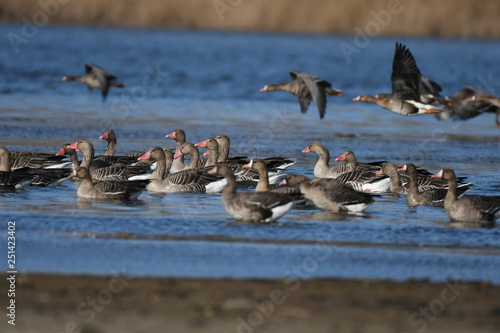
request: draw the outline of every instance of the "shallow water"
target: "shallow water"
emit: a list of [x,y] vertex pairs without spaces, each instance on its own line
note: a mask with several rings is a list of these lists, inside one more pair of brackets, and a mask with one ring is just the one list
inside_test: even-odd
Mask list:
[[[391,90],[389,81],[395,38],[375,39],[347,62],[339,47],[339,43],[352,43],[351,37],[68,27],[44,27],[15,54],[5,38],[0,51],[1,143],[12,150],[56,152],[61,144],[83,138],[92,139],[98,153],[104,152],[105,143],[97,139],[105,129],[113,128],[118,136],[119,153],[143,152],[155,145],[173,148],[175,143],[164,136],[177,128],[185,129],[189,141],[196,142],[223,133],[232,137],[232,154],[256,157],[285,156],[297,161],[288,171],[311,176],[316,156],[300,153],[312,140],[319,140],[329,147],[333,158],[348,149],[355,151],[360,160],[386,160],[398,163],[413,162],[434,172],[450,166],[475,184],[470,193],[499,196],[499,130],[495,127],[493,115],[484,115],[466,122],[440,122],[432,116],[402,117],[374,106],[350,101],[360,93],[373,94]],[[55,188],[33,188],[12,192],[0,192],[0,221],[4,231],[8,221],[16,221],[17,267],[20,271],[95,274],[119,273],[148,276],[232,277],[236,278],[319,277],[406,279],[419,278],[441,281],[448,279],[485,280],[500,284],[500,229],[450,223],[442,209],[429,207],[407,208],[403,197],[382,196],[362,215],[340,215],[295,207],[276,224],[254,225],[236,222],[227,215],[218,195],[178,194],[161,196],[144,193],[133,203],[80,202],[76,197],[76,186],[69,180]],[[444,95],[451,95],[465,85],[482,86],[498,96],[500,70],[497,65],[498,43],[468,40],[406,39],[401,39],[412,51],[422,72],[441,83]],[[307,114],[301,115],[295,97],[285,93],[260,93],[258,89],[267,84],[287,81],[290,68],[323,76],[344,92],[343,96],[329,98],[326,118],[320,122],[314,103]],[[111,89],[106,104],[101,104],[99,92],[88,93],[82,84],[58,82],[61,76],[69,74],[81,75],[85,61],[101,65],[128,85],[124,90]],[[0,25],[0,35],[21,31],[19,25]],[[6,261],[0,261],[0,267],[6,270]]]

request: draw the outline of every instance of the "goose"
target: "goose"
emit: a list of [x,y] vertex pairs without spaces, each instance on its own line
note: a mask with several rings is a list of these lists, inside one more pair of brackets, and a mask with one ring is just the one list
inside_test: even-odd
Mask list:
[[230,215],[238,220],[256,223],[269,223],[274,222],[290,210],[293,205],[293,201],[291,197],[280,193],[247,191],[241,192],[236,192],[236,180],[234,175],[230,168],[224,164],[219,164],[207,172],[220,175],[227,179],[227,184],[222,193],[222,200],[226,210]]
[[[399,173],[406,171],[405,166],[399,167],[392,163],[385,163],[381,169],[375,174],[380,175],[387,175],[390,179],[390,192],[398,194],[407,194],[410,186],[410,180],[408,175]],[[417,173],[417,181],[418,191],[421,192],[437,189],[448,189],[448,182],[444,180],[431,177],[432,173],[430,173],[426,170],[422,169],[416,169]],[[466,187],[474,184],[472,183],[465,183],[461,182],[466,178],[461,178],[460,181],[459,187]]]
[[20,189],[30,184],[34,177],[34,175],[29,175],[25,173],[21,172],[12,172],[11,166],[10,155],[8,151],[4,146],[0,146],[0,189],[8,189],[6,190]]
[[[421,206],[444,207],[444,199],[448,190],[441,188],[430,189],[423,191],[419,191],[418,181],[418,177],[417,170],[414,164],[408,163],[410,164],[406,164],[401,168],[397,171],[402,171],[406,173],[409,178],[409,185],[406,198],[406,203],[408,207],[413,208],[417,206]],[[466,193],[470,189],[467,187],[461,187],[458,191],[458,195],[461,196]]]
[[61,168],[54,169],[54,168],[49,169],[25,167],[12,170],[11,154],[9,152],[4,146],[0,146],[0,186],[4,188],[11,189],[13,188],[18,189],[28,185],[33,186],[48,187],[52,187],[56,186],[66,179],[71,171],[69,169]]
[[145,174],[148,170],[148,168],[143,166],[125,166],[121,164],[112,164],[100,159],[94,159],[94,148],[91,142],[86,139],[81,139],[66,147],[82,153],[83,157],[80,166],[87,168],[91,174],[92,179],[95,181],[126,181],[131,177]]
[[449,186],[444,202],[444,207],[447,215],[451,221],[468,222],[476,222],[492,224],[500,217],[500,196],[469,195],[465,195],[460,198],[458,197],[457,188],[457,184],[455,172],[451,169],[446,168],[441,170],[432,177],[448,180]]
[[[250,159],[248,157],[244,156],[229,157],[230,143],[230,138],[226,135],[219,135],[215,137],[215,138],[219,146],[219,153],[217,161],[220,163],[244,164],[248,163]],[[294,164],[295,162],[291,160],[281,157],[266,157],[268,158],[263,158],[270,172],[273,173],[270,169],[276,169],[276,171],[283,171]]]
[[279,184],[293,186],[298,184],[301,192],[305,198],[313,202],[320,209],[337,213],[349,213],[347,212],[358,213],[363,211],[369,206],[375,202],[372,195],[367,193],[359,192],[334,179],[316,179],[313,183],[304,176],[294,174],[290,174],[285,176],[284,180]]
[[54,155],[59,156],[68,155],[70,159],[71,169],[74,171],[80,164],[80,160],[79,162],[78,157],[75,149],[69,148],[67,147],[71,145],[68,143],[62,144],[60,150]]
[[[437,83],[421,73],[421,78],[419,86],[420,90],[420,101],[425,104],[435,104],[436,102],[443,103],[444,99],[440,94],[443,88]],[[390,94],[384,93],[380,93],[374,96],[376,98],[385,98],[390,96]]]
[[491,107],[486,106],[483,111],[486,112],[491,112],[496,113],[496,117],[495,119],[497,127],[499,127],[500,129],[500,97],[486,96],[477,95],[470,98],[470,101],[484,102],[489,103],[493,106]]
[[131,181],[119,182],[105,181],[94,183],[92,179],[91,174],[87,168],[80,166],[69,175],[69,178],[77,177],[82,180],[78,183],[77,197],[81,198],[90,199],[124,200],[133,200],[137,199],[144,189],[147,183],[146,181]]
[[257,185],[255,189],[256,192],[262,191],[266,192],[269,191],[289,195],[293,198],[295,204],[304,202],[305,200],[303,196],[298,187],[281,187],[270,189],[269,183],[270,183],[269,179],[268,170],[265,161],[261,159],[253,159],[247,164],[243,165],[243,169],[253,169],[257,170],[259,176]]
[[168,175],[173,162],[173,155],[170,150],[166,150],[156,146],[151,148],[139,158],[139,160],[150,159],[155,160],[157,164],[156,170],[153,173],[151,181],[146,187],[149,192],[160,193],[217,193],[221,192],[225,185],[225,181],[219,177],[208,174],[200,169],[191,169],[182,171]]
[[356,190],[369,192],[380,193],[386,192],[390,186],[390,177],[376,175],[376,171],[378,171],[379,167],[384,161],[370,162],[362,163],[358,162],[353,152],[349,151],[345,152],[335,160],[341,160],[348,161],[348,163],[331,167],[329,166],[330,154],[329,149],[317,141],[314,141],[301,151],[304,153],[314,152],[319,156],[314,168],[314,176],[317,178],[334,178]]
[[396,42],[395,54],[393,59],[391,80],[392,84],[392,90],[391,94],[381,94],[377,97],[364,94],[358,96],[353,99],[355,101],[374,103],[390,111],[401,115],[410,116],[433,113],[439,113],[440,110],[432,105],[422,103],[421,98],[420,85],[422,80],[420,71],[413,56],[407,47],[400,43]]
[[302,150],[302,153],[307,153],[314,152],[319,156],[314,168],[314,176],[322,178],[336,178],[342,174],[356,170],[358,167],[365,170],[370,170],[374,171],[379,169],[379,168],[385,161],[361,163],[358,163],[356,156],[352,151],[347,151],[334,160],[337,161],[345,161],[348,163],[331,167],[329,166],[330,156],[329,149],[318,141],[312,141],[307,147]]
[[[186,136],[184,130],[180,129],[177,129],[166,135],[167,138],[175,139],[176,143],[176,149],[175,153],[177,154],[180,150],[181,146],[186,142]],[[184,163],[184,157],[182,154],[181,156],[175,159],[171,168],[171,172],[174,173],[183,170],[185,166]]]
[[208,150],[202,155],[204,156],[208,155],[208,158],[204,160],[204,166],[212,166],[217,164],[218,157],[219,151],[219,146],[217,140],[214,138],[208,138],[196,144],[193,146],[198,147],[205,148]]
[[[104,156],[115,156],[117,147],[117,138],[115,132],[112,130],[107,130],[98,138],[107,141],[107,148],[105,153]],[[120,159],[122,159],[127,162],[129,158],[133,160],[132,161],[136,162],[134,161],[143,154],[140,153],[132,153],[128,154],[125,154],[117,157]]]
[[181,146],[179,150],[175,152],[174,159],[176,159],[182,156],[189,155],[190,155],[190,162],[185,165],[183,170],[194,169],[196,169],[204,166],[204,162],[200,159],[198,150],[193,143],[189,142],[184,142]]
[[53,154],[45,153],[34,153],[26,151],[9,151],[10,162],[11,164],[11,169],[14,170],[27,167],[30,168],[58,169],[63,168],[70,164],[64,160],[64,156],[57,156]]
[[439,120],[449,120],[447,119],[463,121],[476,117],[484,113],[496,113],[496,123],[499,128],[500,126],[500,122],[499,118],[500,114],[500,106],[490,102],[495,100],[490,94],[483,90],[469,86],[465,86],[452,96],[446,97],[444,101],[440,102],[443,104],[442,112],[436,115]]
[[292,81],[280,84],[270,84],[263,87],[260,91],[264,92],[277,91],[286,91],[298,97],[301,109],[301,113],[306,113],[309,107],[311,100],[314,99],[320,115],[320,119],[323,119],[326,111],[326,95],[333,96],[343,94],[340,90],[333,89],[331,83],[317,76],[306,73],[294,71],[289,71]]
[[112,87],[119,88],[124,88],[125,86],[123,83],[115,81],[117,80],[116,76],[111,74],[104,69],[94,64],[86,63],[85,66],[85,74],[81,76],[63,76],[61,79],[62,82],[75,81],[81,82],[87,85],[88,90],[101,89],[102,101],[104,103],[107,97],[109,89]]

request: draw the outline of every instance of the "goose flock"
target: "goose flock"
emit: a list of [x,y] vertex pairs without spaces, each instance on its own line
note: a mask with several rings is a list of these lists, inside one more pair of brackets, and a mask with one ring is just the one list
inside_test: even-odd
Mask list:
[[[336,213],[360,213],[376,202],[379,196],[386,193],[406,195],[406,202],[409,207],[424,206],[444,207],[451,221],[479,222],[493,224],[500,214],[500,196],[466,195],[473,184],[454,174],[453,170],[444,169],[435,175],[410,163],[401,166],[385,161],[359,162],[354,152],[346,151],[334,160],[346,163],[330,166],[330,150],[318,141],[311,142],[301,153],[315,153],[318,157],[313,171],[314,179],[288,172],[295,162],[283,157],[271,157],[250,159],[244,156],[230,156],[230,138],[225,135],[218,135],[195,144],[186,141],[186,134],[181,128],[165,136],[176,141],[176,152],[157,146],[143,152],[116,156],[117,138],[113,130],[106,131],[99,138],[108,142],[106,154],[96,156],[92,142],[87,139],[81,139],[71,144],[63,144],[55,154],[18,151],[9,152],[5,147],[0,146],[0,187],[5,190],[15,190],[28,186],[57,186],[66,179],[74,179],[78,187],[76,198],[96,200],[135,200],[144,191],[161,194],[174,193],[222,193],[222,201],[228,213],[236,219],[256,223],[267,223],[275,221],[296,205],[313,205],[319,209]],[[200,158],[199,147],[206,149],[207,158]],[[172,168],[177,161],[176,171]]]
[[[207,138],[195,144],[187,141],[185,130],[177,129],[164,136],[175,141],[175,151],[157,146],[133,154],[117,155],[117,138],[114,130],[107,130],[98,138],[107,141],[107,149],[104,155],[96,156],[93,144],[90,139],[80,139],[72,143],[66,143],[52,153],[34,153],[23,151],[9,151],[6,147],[0,146],[0,188],[13,191],[29,186],[57,186],[66,179],[71,179],[78,185],[77,198],[96,200],[135,200],[144,191],[152,193],[222,193],[221,198],[227,212],[236,219],[256,223],[269,223],[277,220],[295,205],[313,205],[319,209],[336,213],[360,213],[377,202],[377,197],[384,194],[405,195],[408,207],[430,206],[443,208],[451,221],[476,222],[493,224],[500,215],[500,196],[467,195],[473,184],[456,175],[452,169],[444,169],[435,174],[412,164],[397,165],[388,161],[359,161],[353,151],[345,151],[334,160],[340,163],[330,167],[330,150],[319,141],[312,142],[301,151],[305,154],[314,153],[317,157],[312,179],[289,171],[296,161],[281,157],[249,158],[245,156],[230,156],[230,137],[222,134]],[[496,113],[499,127],[500,99],[472,87],[465,87],[453,97],[440,97],[441,87],[436,82],[421,74],[409,49],[402,44],[396,43],[392,75],[392,92],[374,96],[364,95],[357,96],[354,101],[371,102],[397,114],[408,116],[436,113],[441,119],[467,119],[486,112]],[[292,82],[266,85],[261,91],[286,91],[298,96],[301,112],[305,113],[313,99],[322,120],[326,110],[326,97],[343,94],[329,82],[315,75],[290,70]],[[124,84],[117,81],[116,77],[99,66],[85,64],[86,75],[78,76],[65,76],[60,80],[83,82],[90,89],[101,89],[104,102],[111,87],[124,88]],[[201,157],[199,148],[206,150]]]

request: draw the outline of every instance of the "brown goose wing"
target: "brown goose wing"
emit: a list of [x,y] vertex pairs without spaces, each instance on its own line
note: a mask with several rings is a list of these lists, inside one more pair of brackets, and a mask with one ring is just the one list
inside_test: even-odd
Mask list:
[[326,111],[326,96],[325,89],[332,87],[331,83],[317,76],[305,73],[294,72],[297,77],[303,81],[306,85],[310,92],[310,93],[316,104],[320,115],[320,118],[323,119]]
[[421,79],[421,75],[413,56],[406,46],[397,42],[393,62],[391,79],[392,85],[392,98],[397,99],[419,101],[420,99],[420,89],[419,87]]

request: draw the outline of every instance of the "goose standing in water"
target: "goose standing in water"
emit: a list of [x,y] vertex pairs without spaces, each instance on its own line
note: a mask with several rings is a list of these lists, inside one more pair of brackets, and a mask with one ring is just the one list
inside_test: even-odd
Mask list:
[[123,88],[126,86],[122,83],[116,81],[117,77],[111,74],[104,69],[94,64],[86,63],[85,66],[85,74],[81,76],[72,76],[68,75],[61,78],[61,81],[65,82],[70,81],[76,81],[84,83],[90,91],[94,89],[101,89],[102,101],[104,103],[107,97],[109,89],[112,87],[119,88]]
[[306,113],[309,107],[311,100],[314,99],[320,115],[320,119],[323,119],[326,111],[326,95],[333,96],[342,94],[341,90],[335,90],[331,83],[317,76],[305,73],[294,71],[289,71],[292,81],[280,84],[270,84],[263,87],[260,91],[264,92],[277,91],[279,90],[288,92],[298,97],[302,113]]

